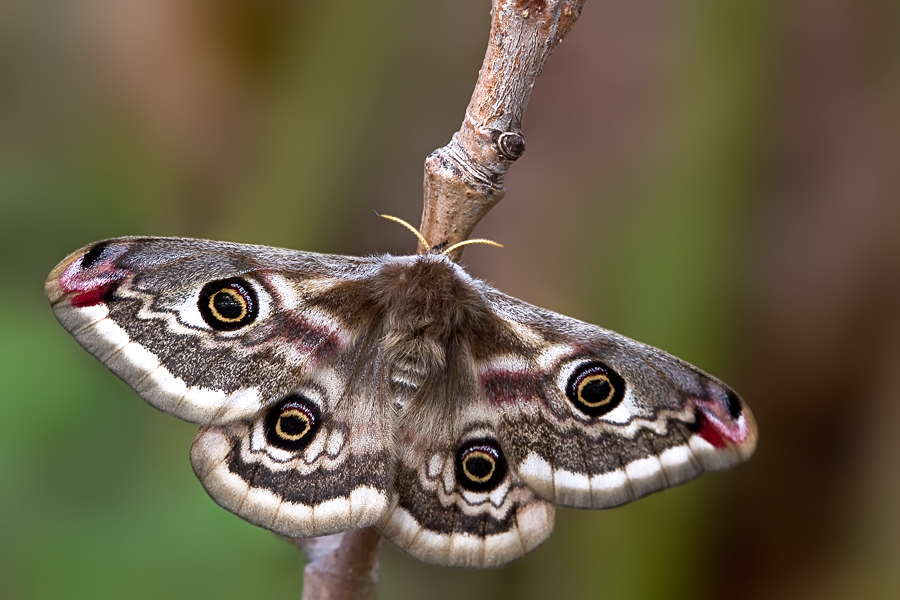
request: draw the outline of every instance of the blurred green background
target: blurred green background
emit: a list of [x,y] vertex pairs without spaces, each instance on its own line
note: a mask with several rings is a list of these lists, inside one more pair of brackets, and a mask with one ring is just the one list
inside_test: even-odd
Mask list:
[[[508,194],[475,232],[505,244],[505,250],[471,247],[464,257],[472,272],[527,301],[606,326],[679,355],[734,385],[758,415],[759,452],[748,464],[612,511],[559,510],[555,532],[544,546],[503,570],[480,572],[426,567],[387,545],[382,554],[383,598],[896,598],[900,593],[900,156],[900,6],[869,0],[715,1],[589,0],[579,23],[547,63],[523,124],[528,150],[507,178]],[[0,251],[4,282],[0,320],[0,597],[13,598],[299,597],[303,562],[296,548],[214,506],[191,473],[187,452],[195,428],[153,410],[89,356],[56,324],[41,290],[46,275],[68,252],[99,238],[138,234],[196,236],[350,254],[413,251],[413,236],[371,214],[377,210],[419,222],[423,159],[457,129],[481,63],[489,25],[488,0],[438,1],[136,0],[15,0],[0,4]]]

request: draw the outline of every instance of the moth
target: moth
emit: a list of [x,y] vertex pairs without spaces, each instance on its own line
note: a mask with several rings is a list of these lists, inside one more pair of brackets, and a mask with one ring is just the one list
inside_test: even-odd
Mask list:
[[745,402],[725,384],[674,356],[596,326],[537,307],[501,293],[436,250],[423,255],[352,257],[184,238],[123,237],[91,244],[70,255],[52,270],[44,288],[57,318],[79,343],[156,408],[200,426],[189,453],[194,471],[215,502],[252,523],[289,538],[319,536],[372,525],[400,549],[428,563],[465,567],[498,567],[529,552],[551,535],[555,507],[610,508],[747,459],[754,451],[758,430]]

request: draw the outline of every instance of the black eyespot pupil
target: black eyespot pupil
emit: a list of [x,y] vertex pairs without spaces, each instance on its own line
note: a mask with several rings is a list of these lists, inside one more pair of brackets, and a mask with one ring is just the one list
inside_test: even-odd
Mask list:
[[586,415],[592,417],[602,416],[613,410],[624,399],[625,387],[624,379],[604,363],[596,362],[589,362],[578,366],[569,378],[565,391],[566,395],[574,407]]
[[470,440],[461,446],[456,456],[456,475],[457,483],[464,489],[476,492],[488,492],[497,488],[505,479],[507,472],[507,464],[499,444],[493,439]]
[[613,391],[607,379],[597,378],[583,385],[581,389],[581,395],[586,403],[594,405],[608,400]]
[[309,445],[314,438],[321,424],[319,408],[308,398],[299,394],[292,394],[277,404],[270,408],[264,419],[263,426],[267,442],[277,448],[289,451],[299,451]]
[[238,297],[232,292],[223,290],[213,295],[213,307],[217,313],[226,319],[237,319],[241,317],[245,309],[245,304],[239,301]]
[[493,462],[483,455],[469,457],[465,462],[465,469],[474,479],[483,479],[489,475],[493,468]]
[[280,421],[280,428],[283,433],[288,436],[297,436],[305,433],[308,428],[309,430],[309,421],[296,414],[284,414],[279,417]]
[[208,282],[202,289],[198,299],[198,308],[205,322],[213,329],[217,331],[232,331],[247,326],[255,320],[258,314],[258,300],[253,286],[241,277]]

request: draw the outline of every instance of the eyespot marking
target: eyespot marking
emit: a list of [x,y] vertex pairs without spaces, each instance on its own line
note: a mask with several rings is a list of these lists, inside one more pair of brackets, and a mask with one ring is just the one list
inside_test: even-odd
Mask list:
[[80,261],[80,266],[82,270],[86,270],[92,267],[102,255],[104,251],[107,247],[107,243],[99,243],[86,252],[82,257]]
[[496,488],[505,479],[507,472],[507,464],[502,451],[497,442],[491,439],[479,439],[467,442],[459,449],[456,459],[456,478],[459,485],[466,490],[477,492],[487,492]]
[[742,410],[741,402],[737,394],[733,391],[729,389],[726,394],[728,411],[732,419],[737,419],[742,415]]
[[599,417],[612,411],[623,400],[625,389],[625,383],[622,377],[603,363],[595,361],[586,363],[580,366],[572,373],[566,386],[565,392],[570,401],[578,410],[591,417]]
[[258,299],[255,290],[246,280],[239,278],[210,281],[201,290],[198,302],[198,308],[205,322],[212,328],[219,331],[232,331],[250,324],[256,319],[259,309]]
[[314,403],[307,398],[298,394],[289,396],[271,408],[265,417],[264,426],[265,435],[269,444],[286,451],[297,451],[305,449],[314,438],[321,423],[320,412]]

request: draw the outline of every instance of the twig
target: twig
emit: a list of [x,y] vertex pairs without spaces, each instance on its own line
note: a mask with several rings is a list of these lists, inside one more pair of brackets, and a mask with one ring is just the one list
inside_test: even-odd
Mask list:
[[[547,59],[579,17],[585,0],[493,0],[491,33],[484,61],[461,127],[447,145],[432,152],[425,161],[424,204],[420,230],[431,244],[452,244],[468,239],[477,224],[505,194],[503,183],[508,168],[525,152],[525,141],[520,129],[522,120],[533,86]],[[457,261],[463,253],[461,248],[451,254]],[[419,244],[418,253],[428,251]]]
[[[424,205],[420,231],[431,244],[443,247],[467,240],[477,224],[505,194],[503,180],[512,163],[523,155],[525,146],[521,123],[533,86],[547,59],[579,17],[585,0],[493,0],[491,30],[485,58],[461,127],[447,145],[432,152],[425,160]],[[375,600],[378,595],[378,554],[381,538],[374,529],[368,528],[325,537],[293,541],[307,553],[308,562],[304,574],[303,600]],[[459,261],[463,248],[451,252],[451,258]],[[419,243],[418,253],[429,250]]]
[[378,558],[381,542],[381,535],[372,528],[364,528],[324,537],[292,540],[305,552],[308,561],[304,573],[302,600],[373,600],[378,597],[379,585]]

